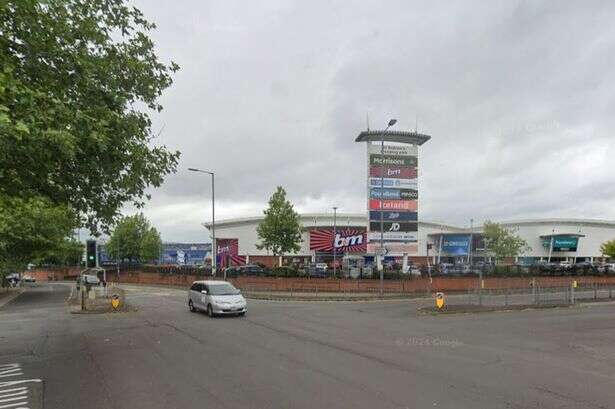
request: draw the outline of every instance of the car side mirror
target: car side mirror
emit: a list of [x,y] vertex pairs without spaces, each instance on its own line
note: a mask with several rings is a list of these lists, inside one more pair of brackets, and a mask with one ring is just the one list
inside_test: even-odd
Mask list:
[[202,290],[201,293],[202,294],[206,295],[207,293],[207,291],[206,290]]

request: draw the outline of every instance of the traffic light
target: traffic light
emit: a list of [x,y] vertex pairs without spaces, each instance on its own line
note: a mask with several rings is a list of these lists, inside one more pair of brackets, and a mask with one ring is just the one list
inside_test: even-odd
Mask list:
[[96,241],[94,240],[87,240],[86,245],[86,267],[91,268],[96,267],[97,265],[96,261],[97,257],[96,250]]

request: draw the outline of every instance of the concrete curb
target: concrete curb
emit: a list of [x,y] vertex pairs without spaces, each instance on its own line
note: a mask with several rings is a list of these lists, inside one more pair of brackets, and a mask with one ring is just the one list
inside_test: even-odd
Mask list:
[[20,295],[22,294],[24,290],[22,289],[17,290],[19,291],[14,291],[14,294],[10,295],[6,297],[0,298],[0,308],[4,307],[6,305],[15,299]]
[[542,305],[525,305],[494,307],[472,308],[464,308],[464,306],[457,306],[458,309],[450,310],[438,310],[434,307],[426,307],[418,308],[419,313],[431,315],[435,316],[442,315],[469,314],[501,312],[526,311],[535,310],[545,310],[565,308],[571,308],[575,306],[570,304],[546,304]]
[[297,301],[316,302],[320,301],[327,302],[355,302],[378,301],[398,301],[411,300],[430,299],[425,297],[394,296],[383,297],[377,296],[360,296],[356,297],[348,296],[280,296],[273,294],[254,294],[242,292],[245,298],[255,300],[280,301]]

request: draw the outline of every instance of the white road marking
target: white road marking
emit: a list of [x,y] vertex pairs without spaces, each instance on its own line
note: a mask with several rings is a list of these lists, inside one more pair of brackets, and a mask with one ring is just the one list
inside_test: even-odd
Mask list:
[[[40,386],[34,390],[23,384],[38,384],[42,383],[42,379],[18,379],[12,380],[0,381],[0,409],[14,408],[19,409],[26,409],[37,408],[42,405],[42,396],[37,396],[42,394]],[[0,364],[0,377],[17,377],[23,375],[22,365],[18,363]],[[22,385],[17,388],[12,386]],[[41,403],[36,405],[36,401]],[[35,407],[31,404],[35,402]],[[39,392],[35,393],[38,388]]]
[[27,394],[27,390],[24,386],[20,392],[10,393],[4,393],[6,391],[4,391],[3,390],[3,394],[0,395],[0,399],[2,399],[20,395]]

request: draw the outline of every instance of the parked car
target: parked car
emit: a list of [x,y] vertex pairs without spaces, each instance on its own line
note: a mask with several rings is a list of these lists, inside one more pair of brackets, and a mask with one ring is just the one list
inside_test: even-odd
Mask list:
[[417,266],[411,265],[408,269],[408,273],[413,276],[417,277],[421,276],[421,271]]
[[310,264],[307,268],[307,274],[313,277],[326,277],[327,275],[327,264],[325,263],[312,263],[314,264]]
[[15,287],[20,283],[21,279],[18,273],[10,273],[12,274],[8,274],[5,278],[8,283],[10,287]]
[[604,273],[611,272],[615,271],[615,263],[602,263],[595,266],[596,270],[600,273]]
[[254,264],[250,264],[246,265],[238,266],[237,270],[240,274],[249,275],[264,275],[266,274],[266,270],[262,267],[258,265]]
[[233,314],[243,316],[247,311],[247,304],[245,298],[241,295],[241,291],[228,282],[224,281],[218,281],[208,280],[206,281],[194,281],[188,292],[188,306],[191,312],[206,311],[209,316],[224,315]]
[[568,261],[562,261],[559,263],[559,267],[562,269],[570,269],[572,267],[572,263]]
[[36,282],[35,278],[34,278],[30,275],[24,275],[22,278],[22,283],[34,283]]

